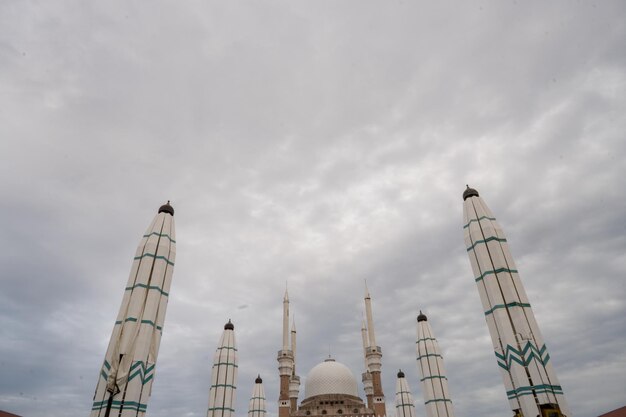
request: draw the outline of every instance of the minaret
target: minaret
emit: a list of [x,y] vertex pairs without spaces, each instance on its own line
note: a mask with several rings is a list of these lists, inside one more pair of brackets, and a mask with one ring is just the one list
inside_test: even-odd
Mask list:
[[277,359],[279,363],[280,386],[279,393],[279,417],[289,417],[291,405],[289,390],[290,390],[290,379],[293,374],[294,364],[294,356],[289,345],[289,302],[288,293],[286,289],[283,301],[283,343],[282,350],[279,351]]
[[416,417],[415,407],[413,398],[407,381],[404,373],[400,370],[397,375],[396,392],[396,417]]
[[251,398],[249,404],[248,417],[265,417],[266,413],[266,401],[264,388],[262,382],[260,375],[256,379]]
[[232,417],[235,411],[234,409],[238,366],[238,362],[233,323],[229,320],[224,326],[224,330],[221,337],[219,345],[215,353],[214,358],[211,375],[211,384],[209,392],[208,417]]
[[157,214],[138,245],[121,305],[96,386],[90,417],[137,417],[145,414],[155,373],[155,369],[164,323],[176,252],[174,218],[174,209],[168,203],[160,207]]
[[418,368],[421,376],[422,389],[427,415],[427,417],[454,417],[454,413],[448,387],[447,377],[445,376],[445,372],[442,355],[437,341],[425,315],[421,311],[417,318],[417,339],[416,344]]
[[292,321],[291,334],[291,348],[293,356],[293,363],[292,374],[290,378],[289,386],[290,408],[292,412],[297,411],[297,404],[299,393],[300,381],[300,377],[296,373],[296,332],[295,321],[296,320]]
[[560,384],[554,371],[542,336],[536,321],[501,227],[477,191],[469,187],[463,192],[464,206],[464,234],[466,246],[494,347],[496,359],[501,372],[510,406],[515,416],[521,417],[550,416],[558,417],[570,415]]
[[371,373],[373,390],[372,404],[372,408],[377,416],[386,416],[385,400],[381,384],[382,350],[376,343],[370,294],[366,286],[365,304],[367,324],[368,344],[366,351],[367,370]]
[[369,346],[367,330],[365,321],[363,318],[361,330],[363,349],[364,353],[365,367],[365,371],[362,375],[362,380],[367,401],[367,407],[373,410],[373,389],[372,376],[370,372],[368,367],[367,356],[367,351]]

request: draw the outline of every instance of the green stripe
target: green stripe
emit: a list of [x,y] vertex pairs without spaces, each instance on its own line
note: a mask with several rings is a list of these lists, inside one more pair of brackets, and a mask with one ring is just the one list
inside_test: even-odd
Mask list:
[[396,405],[396,408],[409,407],[415,407],[413,406],[415,405],[411,404],[406,403],[408,404],[402,403],[404,404]]
[[411,392],[407,391],[398,391],[400,392],[396,392],[396,395],[401,394],[399,395],[404,394],[411,394]]
[[214,367],[222,365],[231,366],[235,366],[233,367],[238,368],[238,365],[234,363],[222,362],[217,362],[219,363],[214,363],[213,366]]
[[[157,330],[162,330],[162,326],[155,325],[155,323],[149,320],[141,320],[140,324],[149,324],[153,327],[156,327]],[[129,317],[125,319],[124,322],[137,322],[137,318],[131,317]],[[123,322],[121,321],[116,321],[115,324],[120,324]]]
[[488,310],[484,313],[485,315],[486,316],[493,313],[494,310],[505,308],[516,307],[530,308],[531,306],[530,304],[526,303],[513,302],[505,305],[501,304],[496,305],[492,308]]
[[418,360],[425,357],[438,357],[442,358],[443,357],[439,354],[425,354],[427,355],[422,355],[417,357],[417,361]]
[[258,399],[261,400],[266,400],[266,398],[264,397],[251,397],[250,400]]
[[125,288],[126,291],[132,290],[136,288],[145,288],[149,290],[155,290],[159,291],[162,295],[167,296],[170,294],[164,291],[160,288],[161,287],[142,284],[135,284],[134,286],[128,287]]
[[207,411],[221,410],[225,410],[235,412],[235,410],[231,408],[223,407],[212,407],[207,409],[209,410]]
[[475,278],[476,283],[477,282],[481,280],[486,276],[490,274],[496,274],[504,272],[513,273],[518,273],[518,271],[514,269],[502,268],[498,268],[500,269],[485,271],[482,275],[477,278]]
[[469,247],[467,249],[468,252],[472,250],[473,250],[476,245],[484,243],[485,244],[490,241],[504,242],[508,241],[504,238],[499,238],[495,236],[491,236],[483,240],[479,240],[475,242]]
[[214,384],[216,385],[211,385],[210,388],[217,387],[224,387],[236,389],[237,387],[233,385],[227,384]]
[[478,222],[484,219],[486,219],[494,221],[497,219],[486,216],[483,216],[478,219],[473,219],[468,222],[468,223],[463,226],[464,229],[468,227],[473,222]]
[[428,379],[446,379],[447,381],[447,377],[445,376],[438,375],[435,375],[426,377],[420,379],[420,382],[422,382]]
[[111,367],[109,363],[108,363],[106,359],[104,361],[104,366],[108,369],[106,370],[110,370]]
[[550,393],[555,394],[563,394],[562,387],[557,385],[541,384],[541,385],[521,387],[513,390],[507,391],[507,395],[509,399],[529,395]]
[[153,233],[143,235],[144,238],[149,237],[152,235],[155,235],[161,237],[165,237],[169,239],[171,243],[175,243],[177,242],[173,239],[167,234],[161,234],[157,232],[151,232]]
[[428,404],[434,402],[447,402],[451,403],[453,402],[449,399],[443,398],[441,399],[436,399],[430,400],[425,402],[425,404]]
[[[125,409],[123,410],[129,409],[137,411],[141,411],[145,412],[148,404],[142,404],[137,402],[131,401],[112,401],[111,409]],[[106,408],[108,404],[108,399],[100,402],[94,402],[92,406],[92,411],[99,410]]]
[[161,259],[166,261],[166,263],[173,266],[175,264],[172,262],[168,260],[165,256],[157,255],[149,253],[144,253],[144,254],[140,256],[134,257],[134,260],[139,260],[145,257],[150,257],[156,259]]
[[225,346],[221,346],[216,349],[217,351],[225,349],[227,350],[231,350],[238,351],[235,347]]
[[418,339],[416,342],[416,344],[422,341],[436,341],[436,338],[421,338],[423,339]]
[[265,414],[266,410],[262,409],[251,409],[253,410],[249,410],[248,413],[259,412],[264,412]]

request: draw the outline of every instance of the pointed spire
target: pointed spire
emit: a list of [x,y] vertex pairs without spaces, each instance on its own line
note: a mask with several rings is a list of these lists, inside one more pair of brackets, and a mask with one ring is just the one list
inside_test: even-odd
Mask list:
[[259,373],[256,379],[255,378],[255,383],[258,384],[262,383],[263,382],[261,376],[260,378],[260,374]]
[[289,341],[289,303],[288,290],[286,287],[283,302],[283,345],[282,350],[286,351],[290,350]]
[[291,334],[291,350],[293,354],[293,361],[294,363],[293,367],[292,374],[295,375],[296,363],[296,343],[297,343],[296,339],[296,335],[295,316],[292,321]]
[[371,298],[367,287],[367,283],[365,283],[365,291],[366,289],[365,298],[365,304],[367,324],[367,328],[369,340],[369,347],[374,348],[377,346],[376,341],[374,327],[372,309],[371,302]]
[[231,319],[228,319],[228,321],[224,326],[224,330],[234,330],[234,325],[231,321]]
[[368,335],[365,320],[365,318],[362,318],[362,324],[361,328],[362,342],[364,355],[365,367],[365,371],[369,373],[367,358],[367,350],[369,346],[368,339]]

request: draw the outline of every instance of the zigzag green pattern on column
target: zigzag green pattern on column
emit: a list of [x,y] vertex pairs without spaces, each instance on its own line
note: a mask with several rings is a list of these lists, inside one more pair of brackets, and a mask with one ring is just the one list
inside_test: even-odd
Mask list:
[[154,372],[155,364],[152,364],[148,366],[141,361],[136,361],[130,368],[129,373],[130,375],[128,379],[129,382],[135,378],[135,377],[139,377],[143,385],[149,382],[154,376]]
[[[511,366],[513,361],[522,366],[528,366],[533,360],[537,360],[539,362],[545,367],[549,361],[550,357],[545,344],[538,350],[529,340],[521,351],[510,345],[506,346],[504,355],[494,352],[497,358],[498,365],[508,371]],[[530,351],[529,355],[526,354]]]

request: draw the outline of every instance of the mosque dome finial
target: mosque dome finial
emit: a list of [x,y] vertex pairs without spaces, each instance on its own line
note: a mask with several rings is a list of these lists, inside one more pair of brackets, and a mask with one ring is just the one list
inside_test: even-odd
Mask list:
[[420,311],[420,312],[418,316],[417,317],[417,321],[419,322],[423,321],[427,321],[427,316],[423,314],[421,310]]
[[255,383],[258,384],[262,383],[262,377],[261,379],[260,375],[259,373],[256,379],[255,378]]
[[234,326],[230,319],[227,321],[229,322],[224,325],[224,330],[234,330]]
[[467,198],[475,196],[475,197],[479,197],[479,195],[478,191],[474,189],[469,187],[469,185],[466,185],[466,189],[463,194],[463,200],[465,201]]
[[401,369],[400,369],[397,375],[398,378],[404,378],[405,376],[405,375]]
[[168,200],[166,204],[163,205],[159,208],[158,213],[162,213],[162,212],[170,214],[172,216],[174,216],[174,208],[170,205],[170,201]]

